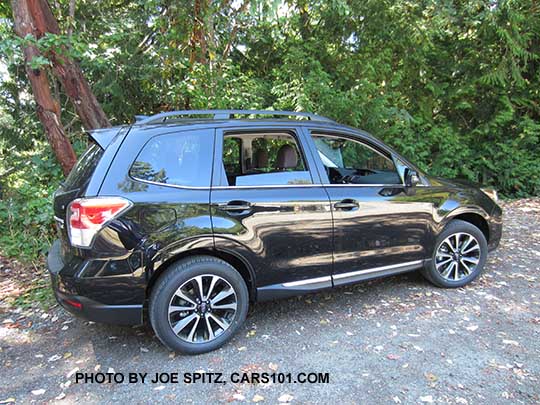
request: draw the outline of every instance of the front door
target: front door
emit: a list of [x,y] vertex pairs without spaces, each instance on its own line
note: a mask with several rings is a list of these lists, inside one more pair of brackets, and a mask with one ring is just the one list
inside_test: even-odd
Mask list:
[[304,152],[302,134],[294,128],[263,128],[255,130],[251,126],[248,131],[240,129],[218,130],[216,138],[216,150],[213,183],[211,193],[211,215],[216,249],[240,254],[252,267],[256,278],[258,299],[266,299],[295,294],[301,291],[311,291],[331,286],[332,258],[332,216],[329,198],[321,182],[311,154]]
[[315,153],[326,188],[330,197],[334,221],[334,265],[333,282],[338,285],[408,270],[420,267],[427,254],[425,248],[428,235],[432,209],[431,203],[420,198],[421,189],[411,190],[404,186],[402,165],[388,152],[366,139],[351,135],[311,131],[312,147]]

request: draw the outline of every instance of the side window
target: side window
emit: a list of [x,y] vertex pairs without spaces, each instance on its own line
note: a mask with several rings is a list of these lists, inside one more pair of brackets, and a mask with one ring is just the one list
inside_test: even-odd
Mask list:
[[223,162],[225,169],[226,173],[241,173],[241,148],[242,144],[240,139],[235,137],[225,137],[223,149],[224,149],[223,158]]
[[83,154],[79,159],[64,182],[63,188],[67,190],[84,187],[84,184],[89,181],[92,174],[99,162],[104,152],[97,144],[92,144]]
[[130,170],[130,175],[136,179],[159,183],[192,187],[209,187],[210,183],[212,159],[213,155],[213,139],[207,131],[192,131],[164,135],[153,137],[141,150]]
[[331,184],[383,184],[387,185],[396,184],[402,184],[401,179],[391,158],[364,143],[347,138],[336,136],[317,134],[313,134],[313,139],[318,150],[319,155],[326,170]]
[[243,133],[241,134],[226,134],[223,143],[223,164],[229,187],[230,186],[292,185],[312,183],[312,179],[296,139],[293,135],[286,133]]

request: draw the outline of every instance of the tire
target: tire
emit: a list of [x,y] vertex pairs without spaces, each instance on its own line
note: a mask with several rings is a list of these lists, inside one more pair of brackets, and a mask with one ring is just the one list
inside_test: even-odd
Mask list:
[[[198,354],[212,351],[220,347],[233,337],[245,320],[249,304],[249,296],[247,287],[241,275],[230,265],[224,261],[210,256],[195,256],[174,263],[160,276],[151,292],[149,306],[149,315],[152,328],[161,342],[171,350],[187,354]],[[199,279],[201,280],[204,300],[200,299]]]
[[[433,284],[439,287],[448,288],[457,288],[468,284],[474,280],[480,275],[484,268],[488,250],[486,238],[480,229],[470,223],[460,220],[452,220],[443,230],[436,239],[435,247],[432,258],[424,267],[421,271],[424,277]],[[452,269],[448,270],[451,262],[455,262]],[[474,249],[474,241],[477,243],[478,249]],[[459,253],[456,257],[453,248]],[[446,264],[447,259],[451,261],[450,264]],[[464,255],[458,255],[463,252],[468,252]],[[470,235],[474,240],[467,239]],[[459,238],[456,243],[456,235]],[[460,248],[456,249],[456,245]],[[456,265],[460,266],[456,269]],[[473,263],[477,260],[476,264]]]

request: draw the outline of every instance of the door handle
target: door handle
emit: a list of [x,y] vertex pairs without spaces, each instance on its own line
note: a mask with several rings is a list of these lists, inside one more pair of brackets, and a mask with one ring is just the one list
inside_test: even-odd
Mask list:
[[347,210],[351,210],[359,208],[359,204],[356,200],[352,199],[345,199],[333,205],[335,209]]
[[251,203],[244,201],[229,201],[231,202],[218,204],[218,208],[221,210],[229,212],[237,212],[249,210],[252,208]]

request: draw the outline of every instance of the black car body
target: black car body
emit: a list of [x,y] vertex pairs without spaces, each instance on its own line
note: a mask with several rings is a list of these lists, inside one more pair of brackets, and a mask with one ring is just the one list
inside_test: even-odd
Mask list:
[[[54,213],[60,236],[50,250],[48,261],[54,291],[61,305],[73,313],[91,320],[124,324],[141,324],[153,288],[161,275],[171,264],[190,257],[209,256],[225,261],[243,277],[251,301],[267,300],[320,290],[372,278],[425,268],[434,260],[437,239],[452,220],[464,221],[476,227],[485,238],[490,250],[496,248],[501,237],[502,220],[500,207],[483,191],[460,183],[431,177],[371,135],[317,116],[302,114],[305,119],[233,119],[235,111],[203,111],[211,118],[179,119],[173,118],[186,114],[197,116],[198,112],[161,114],[131,125],[96,131],[90,134],[95,142],[54,195]],[[112,197],[127,200],[120,213],[105,221],[84,247],[76,247],[70,238],[68,210],[74,200],[106,202]],[[346,159],[364,159],[362,169],[350,165]],[[271,115],[298,115],[294,113],[266,112]]]

